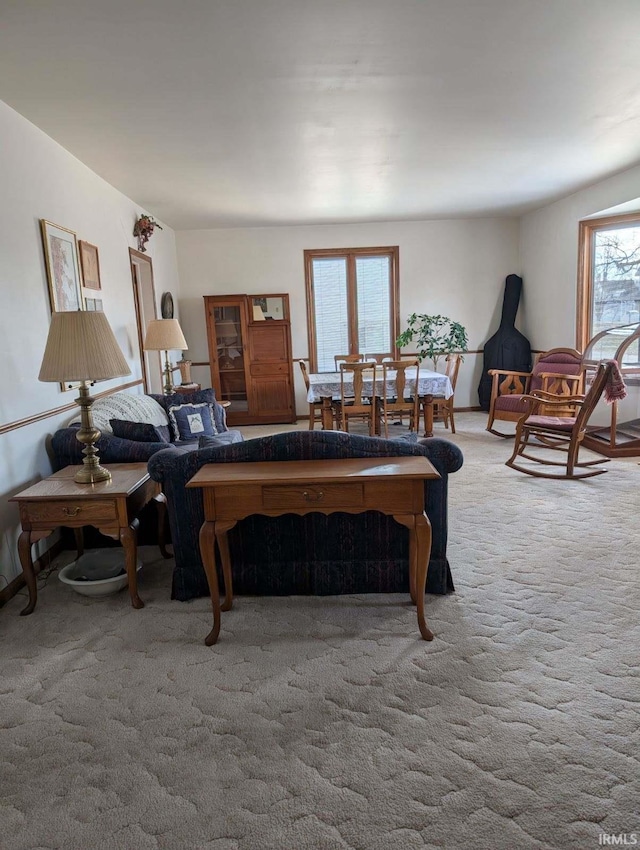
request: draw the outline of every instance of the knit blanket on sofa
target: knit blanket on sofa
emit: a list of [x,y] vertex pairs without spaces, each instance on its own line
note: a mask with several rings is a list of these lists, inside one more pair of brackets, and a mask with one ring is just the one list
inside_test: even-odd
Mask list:
[[[96,400],[91,408],[94,425],[104,434],[113,434],[109,420],[114,419],[135,422],[146,423],[157,426],[168,426],[168,418],[166,412],[156,400],[147,395],[135,395],[125,392],[118,392]],[[80,416],[76,416],[69,424],[80,423]]]

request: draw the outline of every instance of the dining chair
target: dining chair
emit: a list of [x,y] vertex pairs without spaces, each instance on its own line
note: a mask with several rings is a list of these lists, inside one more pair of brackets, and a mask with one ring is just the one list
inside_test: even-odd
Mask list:
[[[419,397],[416,389],[418,385],[420,364],[418,359],[412,360],[399,360],[383,361],[382,366],[382,392],[378,404],[379,415],[384,428],[385,438],[389,436],[388,427],[391,417],[400,417],[400,423],[404,414],[409,414],[409,431],[417,431],[419,423]],[[406,373],[406,369],[415,369],[415,382],[412,390],[409,389]]]
[[[506,465],[518,471],[537,477],[560,479],[573,479],[593,477],[604,473],[606,469],[589,469],[610,459],[604,457],[579,463],[578,456],[589,419],[603,392],[607,393],[607,387],[612,378],[615,360],[599,363],[592,383],[586,395],[559,396],[539,390],[523,397],[523,403],[527,410],[517,423],[514,450]],[[535,466],[529,467],[521,464],[520,458],[545,466],[561,467],[563,471],[553,472],[540,471]],[[573,406],[573,416],[555,416],[552,411],[568,406]],[[561,461],[551,460],[548,452],[561,451],[566,457]],[[616,380],[622,380],[617,373]]]
[[[370,436],[374,436],[376,432],[376,401],[375,386],[378,378],[379,366],[374,363],[359,362],[361,363],[341,363],[340,368],[341,400],[336,405],[336,419],[340,430],[349,431],[349,420],[356,418],[368,423]],[[369,395],[365,395],[364,388],[365,381],[372,382],[373,390]]]
[[[322,414],[323,404],[321,400],[320,402],[309,403],[309,430],[314,430],[316,421],[319,421],[322,425]],[[310,382],[306,363],[302,358],[298,362],[300,367],[307,392],[310,390]],[[332,404],[332,415],[335,420],[335,411]]]
[[446,358],[446,363],[445,374],[450,380],[451,386],[453,391],[451,396],[447,399],[441,398],[435,398],[433,402],[433,415],[434,421],[442,421],[448,430],[450,422],[452,434],[455,434],[454,407],[454,397],[458,374],[462,358],[460,354],[449,354]]
[[356,363],[364,361],[364,354],[348,354],[344,355],[334,355],[335,368],[336,372],[340,371],[340,367],[341,363]]

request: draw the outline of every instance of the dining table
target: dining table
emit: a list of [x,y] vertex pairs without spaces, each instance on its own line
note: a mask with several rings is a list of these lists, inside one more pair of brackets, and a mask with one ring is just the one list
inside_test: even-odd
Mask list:
[[[424,413],[424,436],[429,437],[433,436],[433,401],[437,398],[449,399],[454,393],[449,377],[442,373],[420,367],[418,379],[418,394]],[[309,403],[322,403],[322,428],[329,430],[333,428],[333,416],[332,401],[341,399],[341,372],[324,372],[322,373],[309,373],[309,387],[307,397]],[[374,391],[372,375],[367,381],[366,371],[363,376],[363,396],[382,395],[382,369],[378,367]],[[416,376],[416,368],[407,368],[406,373],[406,384],[408,393],[415,392]],[[387,379],[388,392],[395,390],[394,373],[390,372]],[[353,382],[345,375],[344,387],[346,395],[353,391]]]

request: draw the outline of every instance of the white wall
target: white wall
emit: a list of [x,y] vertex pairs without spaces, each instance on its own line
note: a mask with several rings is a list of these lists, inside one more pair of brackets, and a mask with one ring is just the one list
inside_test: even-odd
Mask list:
[[[0,351],[6,383],[0,397],[0,424],[5,425],[73,402],[74,392],[62,393],[57,384],[40,383],[37,379],[51,314],[39,220],[43,218],[77,232],[77,237],[98,246],[103,292],[92,294],[103,298],[104,309],[131,368],[132,376],[98,384],[97,392],[141,377],[128,249],[138,247],[132,229],[141,208],[113,188],[28,121],[0,101],[0,185],[3,189],[0,198]],[[46,437],[71,418],[72,413],[64,413],[0,435],[0,589],[20,572],[16,543],[19,530],[17,506],[7,498],[52,472],[45,446]],[[174,232],[166,226],[156,231],[147,248],[153,262],[157,300],[166,289],[179,296]]]
[[[203,295],[247,293],[251,294],[288,293],[290,297],[293,353],[295,359],[308,356],[308,348],[303,251],[308,249],[399,245],[400,251],[400,296],[401,330],[411,312],[440,313],[462,323],[469,332],[469,349],[479,349],[498,326],[505,276],[519,272],[518,249],[518,222],[511,219],[469,219],[375,224],[183,231],[176,234],[181,291],[180,302],[181,322],[189,347],[189,357],[195,361],[208,361]],[[456,399],[457,407],[478,405],[477,388],[482,366],[482,356],[468,355],[461,369]],[[299,414],[308,412],[300,370],[296,368],[296,407]],[[205,385],[211,385],[209,368],[193,367],[193,379]]]
[[576,346],[576,313],[578,254],[578,226],[580,220],[640,197],[640,165],[602,181],[554,203],[522,217],[520,224],[521,242],[520,254],[524,280],[523,301],[525,320],[523,330],[530,338],[533,347],[542,350],[558,346]]

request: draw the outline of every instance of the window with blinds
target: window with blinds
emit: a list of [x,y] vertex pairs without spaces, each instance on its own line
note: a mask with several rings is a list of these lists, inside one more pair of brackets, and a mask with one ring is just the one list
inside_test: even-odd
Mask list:
[[395,341],[399,334],[398,317],[398,247],[385,248],[337,249],[305,250],[310,369],[314,372],[331,372],[335,370],[334,355],[355,354],[397,356]]

